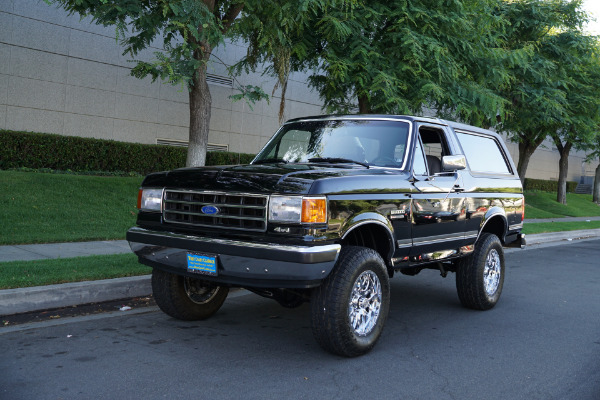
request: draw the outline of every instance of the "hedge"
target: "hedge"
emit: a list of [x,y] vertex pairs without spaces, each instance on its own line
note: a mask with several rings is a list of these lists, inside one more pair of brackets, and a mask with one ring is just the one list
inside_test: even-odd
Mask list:
[[[28,168],[37,169],[69,170],[79,172],[92,171],[138,173],[144,175],[151,172],[167,170],[184,167],[187,153],[187,148],[162,145],[152,145],[50,134],[0,130],[0,169]],[[255,156],[251,154],[226,152],[207,152],[206,165],[225,165],[249,163]]]
[[[558,181],[525,178],[524,189],[527,190],[536,190],[548,192],[557,192],[558,188]],[[574,192],[577,186],[577,182],[569,181],[567,183],[567,192]]]

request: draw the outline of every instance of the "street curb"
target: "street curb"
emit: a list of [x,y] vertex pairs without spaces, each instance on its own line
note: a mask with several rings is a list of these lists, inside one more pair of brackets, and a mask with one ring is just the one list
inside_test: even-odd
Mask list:
[[566,241],[590,238],[596,237],[600,237],[600,229],[590,229],[586,230],[566,231],[526,235],[527,246],[528,245],[542,244],[552,242]]
[[[70,306],[151,295],[151,288],[150,275],[94,281],[80,282],[45,286],[0,290],[0,316],[16,314]],[[587,230],[568,231],[526,235],[527,245],[536,245],[590,238],[600,237],[600,229],[591,229]]]
[[93,281],[78,282],[34,287],[0,290],[0,316],[71,306],[82,304],[93,303],[135,297],[146,296],[152,294],[150,275]]

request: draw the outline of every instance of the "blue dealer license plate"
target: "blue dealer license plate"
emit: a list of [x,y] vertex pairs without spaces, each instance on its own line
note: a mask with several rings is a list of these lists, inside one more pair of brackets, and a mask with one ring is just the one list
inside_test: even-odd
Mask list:
[[193,253],[187,253],[187,271],[202,274],[216,276],[217,274],[217,256],[213,255]]

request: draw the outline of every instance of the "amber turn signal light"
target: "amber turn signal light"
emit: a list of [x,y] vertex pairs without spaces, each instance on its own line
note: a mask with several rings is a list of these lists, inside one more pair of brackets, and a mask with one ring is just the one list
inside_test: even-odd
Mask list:
[[325,223],[327,219],[327,203],[325,198],[303,198],[302,205],[302,210],[301,223]]

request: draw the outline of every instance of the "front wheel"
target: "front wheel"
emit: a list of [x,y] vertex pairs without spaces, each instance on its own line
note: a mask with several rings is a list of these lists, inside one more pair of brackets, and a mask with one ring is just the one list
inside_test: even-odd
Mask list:
[[487,310],[493,308],[499,300],[502,291],[505,271],[505,267],[504,254],[501,242],[497,236],[489,233],[482,233],[475,245],[475,251],[471,255],[460,260],[456,272],[456,285],[459,298],[464,307],[479,310]]
[[320,287],[314,290],[311,301],[311,322],[313,334],[317,342],[326,350],[332,353],[348,357],[358,356],[366,353],[372,349],[381,335],[389,309],[390,297],[389,278],[387,269],[380,255],[372,249],[360,247],[344,247],[341,251],[336,266]]
[[161,310],[169,316],[182,320],[202,320],[208,318],[218,311],[224,302],[228,294],[229,289],[203,280],[177,275],[154,268],[152,274],[152,287],[154,299]]

